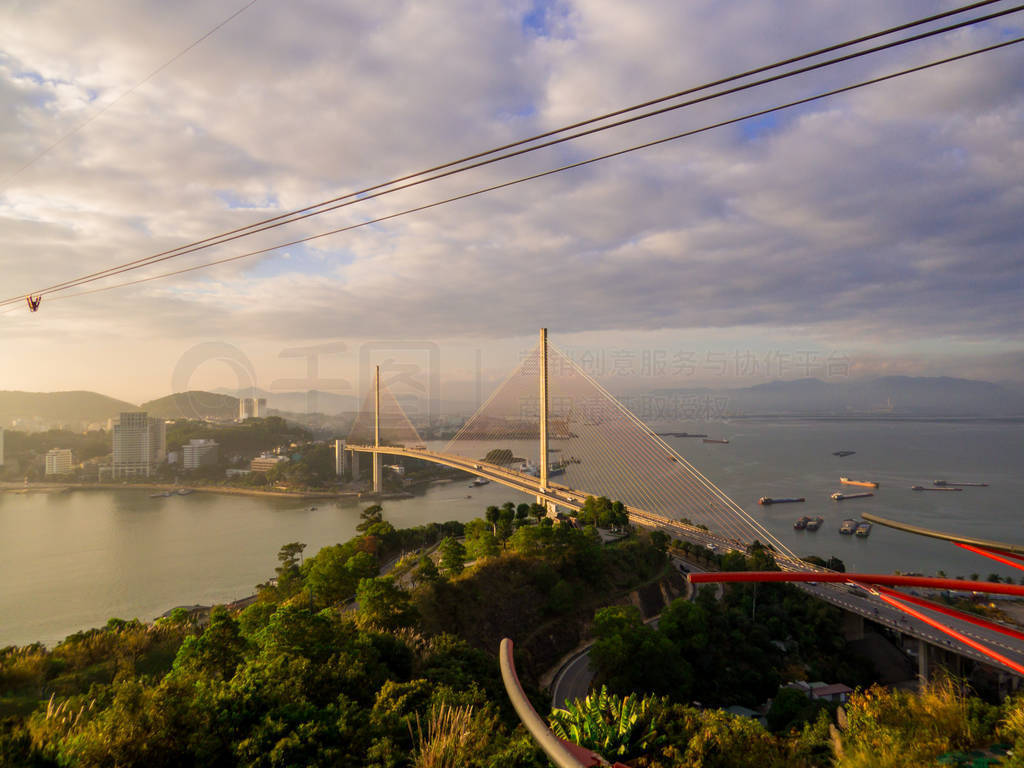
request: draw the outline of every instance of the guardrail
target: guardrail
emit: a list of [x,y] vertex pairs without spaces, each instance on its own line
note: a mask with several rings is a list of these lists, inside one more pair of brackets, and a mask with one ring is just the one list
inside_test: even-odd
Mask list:
[[[561,740],[550,730],[545,722],[535,711],[522,688],[515,670],[513,655],[513,641],[505,637],[500,643],[499,660],[503,681],[511,702],[522,723],[551,761],[559,768],[592,768],[596,766],[609,766],[608,762],[599,755],[577,745]],[[611,768],[628,768],[616,762]]]

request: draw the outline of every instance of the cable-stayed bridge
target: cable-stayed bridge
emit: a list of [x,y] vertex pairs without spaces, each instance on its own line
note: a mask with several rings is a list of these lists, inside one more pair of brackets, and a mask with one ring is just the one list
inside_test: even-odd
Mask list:
[[403,455],[457,468],[536,497],[538,502],[578,510],[587,496],[604,496],[624,502],[632,520],[640,524],[673,523],[717,546],[742,549],[755,540],[772,547],[782,563],[806,567],[790,550],[557,348],[548,343],[546,330],[541,330],[538,344],[441,451],[429,451],[394,397],[375,375],[373,390],[367,395],[346,442],[346,449],[373,455],[373,491],[381,492],[381,455]]
[[[603,496],[623,502],[633,524],[663,531],[717,551],[744,551],[754,541],[770,547],[781,570],[791,572],[825,571],[802,560],[563,353],[548,343],[546,329],[541,330],[538,344],[441,451],[429,450],[377,373],[345,443],[352,456],[371,455],[373,491],[382,491],[382,456],[406,456],[458,469],[529,495],[552,510],[559,507],[578,512],[588,496]],[[919,611],[849,574],[848,585],[810,582],[802,588],[850,613],[918,639],[919,670],[927,677],[930,657],[945,655],[973,659],[1019,676],[1024,674],[1024,634],[1010,632],[991,622],[945,614],[940,621],[921,619]]]

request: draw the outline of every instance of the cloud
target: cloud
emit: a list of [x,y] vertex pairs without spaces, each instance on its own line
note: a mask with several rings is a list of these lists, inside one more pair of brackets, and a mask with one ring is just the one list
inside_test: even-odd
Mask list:
[[[810,105],[748,127],[727,128],[291,249],[294,259],[266,256],[172,279],[45,305],[30,323],[2,314],[0,323],[40,342],[58,332],[105,355],[120,336],[168,344],[214,336],[263,340],[408,336],[505,339],[528,335],[541,323],[564,333],[719,329],[800,333],[835,343],[893,344],[944,337],[991,347],[1024,331],[1020,167],[1024,166],[1024,54],[1014,47]],[[289,4],[257,3],[0,187],[1,270],[5,296],[127,261],[475,151],[935,11],[941,4],[886,3],[730,6],[715,2],[603,2],[397,4],[393,7],[309,0]],[[0,179],[134,86],[225,17],[229,10],[189,1],[174,9],[154,3],[112,3],[99,14],[71,3],[8,6],[0,11]],[[170,263],[154,272],[267,246],[444,198],[992,42],[1020,25],[1001,21],[951,36],[537,153],[350,208]]]

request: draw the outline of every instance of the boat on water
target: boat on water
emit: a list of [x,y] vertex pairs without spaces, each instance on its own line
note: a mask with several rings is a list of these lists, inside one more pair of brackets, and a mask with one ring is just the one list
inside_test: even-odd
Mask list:
[[943,480],[936,480],[932,482],[934,486],[943,487],[955,487],[959,486],[964,487],[988,487],[988,483],[968,482],[954,482]]
[[155,493],[150,495],[149,498],[164,498],[169,497],[173,495],[173,491],[162,491],[164,492]]
[[864,487],[879,488],[879,482],[854,480],[844,476],[840,476],[840,480],[841,484],[860,486]]
[[808,519],[808,522],[806,524],[806,530],[811,531],[817,531],[823,523],[823,518],[819,516]]
[[804,516],[802,516],[794,522],[793,527],[796,530],[802,530],[806,529],[809,522],[811,518]]
[[871,531],[872,523],[863,521],[858,523],[854,531],[854,535],[861,538],[867,538]]
[[188,488],[181,488],[176,491],[177,495],[183,496],[191,494],[195,492],[194,489]]
[[488,479],[483,477],[476,477],[469,485],[470,488],[478,487],[486,485],[492,482]]
[[659,436],[679,438],[704,438],[709,436],[705,433],[671,432],[665,432],[661,433],[657,433]]
[[723,439],[703,438],[702,443],[719,444],[726,444],[730,443],[728,439]]
[[915,491],[960,491],[964,490],[960,487],[945,486],[939,487],[930,487],[918,485],[915,485],[910,488]]
[[[551,462],[548,468],[548,477],[557,476],[565,473],[566,462]],[[525,462],[520,466],[519,471],[534,477],[539,477],[540,473],[539,466],[530,462]]]
[[856,498],[870,497],[874,495],[872,492],[865,492],[849,494],[845,494],[841,492],[837,492],[832,494],[831,495],[830,499],[837,501]]
[[842,523],[838,533],[844,535],[852,535],[856,531],[858,523],[855,519],[846,519]]
[[855,454],[855,451],[847,450],[840,450],[840,451],[833,452],[833,456],[844,457]]
[[759,498],[758,503],[762,505],[769,505],[783,503],[792,503],[805,502],[805,497],[776,498],[765,496]]

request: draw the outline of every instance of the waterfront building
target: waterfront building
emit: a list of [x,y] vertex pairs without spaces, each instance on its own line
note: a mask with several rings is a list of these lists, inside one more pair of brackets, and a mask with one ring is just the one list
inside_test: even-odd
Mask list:
[[201,467],[216,464],[219,456],[219,444],[211,439],[191,439],[188,444],[182,446],[182,465],[185,470],[197,469]]
[[265,418],[266,414],[266,398],[239,398],[239,420],[243,421],[248,418]]
[[264,454],[251,460],[250,465],[251,472],[265,473],[279,464],[285,462],[289,461],[288,457],[276,455]]
[[45,475],[65,475],[70,473],[73,465],[72,451],[69,449],[52,449],[47,452],[45,459]]
[[127,479],[133,477],[148,477],[154,470],[156,464],[162,462],[166,456],[166,428],[163,420],[149,418],[147,412],[122,412],[119,421],[113,428],[113,479]]
[[0,466],[4,466],[4,429],[0,426]]

